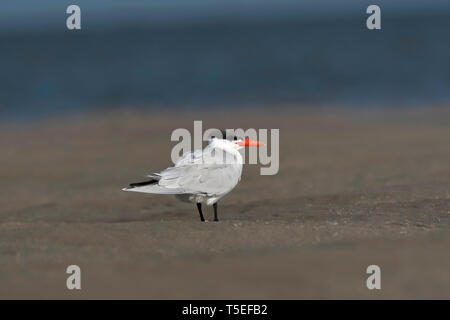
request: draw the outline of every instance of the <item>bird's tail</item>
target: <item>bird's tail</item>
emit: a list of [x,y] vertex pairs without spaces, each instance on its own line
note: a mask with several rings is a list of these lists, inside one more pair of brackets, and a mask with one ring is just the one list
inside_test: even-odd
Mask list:
[[175,188],[167,188],[159,185],[158,182],[162,177],[158,174],[152,174],[154,175],[149,175],[150,179],[146,181],[133,183],[130,184],[129,187],[121,189],[124,191],[129,191],[146,193],[167,194],[177,194],[184,193],[183,190]]

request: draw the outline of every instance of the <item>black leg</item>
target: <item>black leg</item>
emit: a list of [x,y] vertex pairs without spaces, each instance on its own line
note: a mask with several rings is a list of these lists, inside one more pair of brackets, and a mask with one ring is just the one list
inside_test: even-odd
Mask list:
[[217,207],[217,203],[215,203],[213,204],[214,212],[214,221],[220,221],[218,220]]
[[200,207],[202,207],[201,203],[197,203],[197,206],[199,213],[201,221],[203,222],[205,221],[204,217],[202,213],[202,208]]

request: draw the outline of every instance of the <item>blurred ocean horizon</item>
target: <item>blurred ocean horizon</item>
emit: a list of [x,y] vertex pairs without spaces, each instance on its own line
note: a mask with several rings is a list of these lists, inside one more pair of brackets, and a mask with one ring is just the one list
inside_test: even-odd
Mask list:
[[2,121],[42,118],[49,116],[108,108],[143,108],[153,110],[164,108],[184,109],[237,107],[261,105],[269,106],[296,105],[346,106],[357,108],[406,108],[420,106],[447,105],[450,101],[450,11],[445,11],[405,14],[382,12],[382,30],[370,31],[365,26],[365,15],[331,15],[317,19],[293,12],[287,16],[233,17],[154,24],[139,20],[133,23],[105,26],[91,26],[82,18],[82,31],[49,28],[0,32],[0,117]]

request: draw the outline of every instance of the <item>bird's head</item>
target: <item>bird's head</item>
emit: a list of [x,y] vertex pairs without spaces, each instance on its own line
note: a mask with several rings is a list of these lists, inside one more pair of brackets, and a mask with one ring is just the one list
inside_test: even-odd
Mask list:
[[226,144],[232,147],[237,150],[239,150],[245,147],[255,146],[258,147],[262,144],[257,140],[255,140],[247,138],[242,138],[237,136],[233,134],[227,134],[226,130],[217,130],[217,132],[216,133],[211,135],[211,140],[216,139],[221,140],[221,142]]

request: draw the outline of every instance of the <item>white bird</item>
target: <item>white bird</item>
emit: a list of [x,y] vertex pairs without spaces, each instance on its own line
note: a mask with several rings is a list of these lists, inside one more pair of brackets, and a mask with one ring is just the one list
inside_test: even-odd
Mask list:
[[235,136],[221,139],[227,135],[222,131],[222,138],[212,137],[205,149],[183,154],[176,162],[174,166],[166,169],[158,173],[154,173],[146,176],[151,180],[131,184],[122,190],[147,193],[162,194],[174,194],[179,200],[196,203],[201,221],[205,221],[202,211],[202,202],[209,206],[213,205],[214,211],[214,221],[218,221],[217,208],[217,202],[237,185],[241,178],[243,163],[243,159],[239,150],[247,146],[259,146],[261,142],[250,139],[239,139]]

